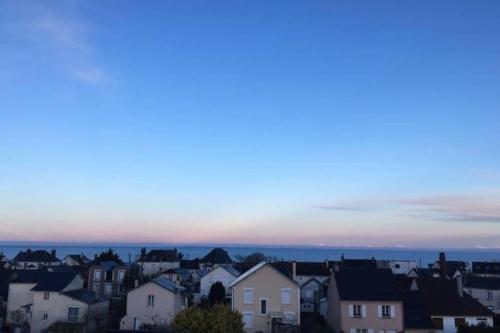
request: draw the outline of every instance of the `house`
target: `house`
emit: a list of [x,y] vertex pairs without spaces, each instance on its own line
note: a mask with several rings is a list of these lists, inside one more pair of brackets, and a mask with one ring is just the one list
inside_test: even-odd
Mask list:
[[428,266],[434,273],[435,276],[437,271],[442,277],[446,277],[449,279],[455,278],[458,275],[463,275],[469,273],[468,263],[463,261],[451,261],[447,260],[444,252],[439,253],[439,260]]
[[422,293],[417,289],[413,289],[410,287],[400,291],[400,294],[403,300],[404,308],[404,333],[434,333],[435,331],[434,324],[431,319],[431,317],[427,310],[423,300]]
[[301,312],[320,312],[320,305],[321,301],[324,297],[324,283],[313,277],[304,283],[302,285],[300,289],[301,308]]
[[191,280],[191,276],[188,270],[179,267],[179,268],[168,269],[168,270],[161,274],[161,275],[178,284]]
[[411,270],[416,269],[417,269],[418,265],[417,261],[415,260],[396,260],[392,259],[394,260],[378,260],[377,263],[377,267],[380,268],[387,268],[392,270],[393,274],[402,274],[407,275]]
[[167,270],[172,268],[176,268],[180,267],[180,263],[181,257],[179,252],[175,249],[159,250],[161,249],[152,250],[146,253],[146,249],[144,247],[141,251],[141,255],[137,263],[141,269],[141,271],[144,276],[150,276],[161,273]]
[[403,302],[397,290],[394,277],[390,269],[364,268],[342,268],[334,271],[330,278],[328,293],[328,301],[327,320],[331,327],[338,331],[354,333],[369,332],[381,332],[394,333],[403,331]]
[[222,264],[230,264],[233,262],[229,255],[228,255],[227,251],[221,248],[215,248],[212,250],[205,256],[199,260],[200,268],[202,270],[207,269],[211,269],[215,266],[213,265]]
[[291,263],[292,267],[292,276],[295,281],[301,286],[305,283],[310,281],[311,279],[315,279],[322,283],[329,278],[331,273],[328,262],[298,262],[294,261]]
[[226,295],[231,295],[231,282],[237,278],[240,274],[236,269],[229,265],[225,264],[217,265],[200,279],[200,293],[201,297],[208,297],[210,289],[213,284],[217,282],[221,282],[226,289]]
[[262,262],[244,273],[237,278],[231,283],[232,293],[232,309],[240,312],[243,316],[244,328],[246,332],[274,332],[277,326],[284,325],[292,325],[296,326],[300,325],[300,289],[297,283],[293,280],[291,276],[280,270],[271,264]]
[[490,310],[497,314],[500,314],[500,277],[489,277],[469,275],[464,277],[464,291],[474,298]]
[[500,277],[500,262],[472,262],[472,272],[474,275],[488,277]]
[[88,258],[82,253],[83,254],[69,255],[65,256],[63,259],[63,263],[68,266],[74,267],[75,266],[84,266],[90,263],[92,261]]
[[[91,313],[91,307],[95,304],[97,309],[105,310],[107,303],[96,300],[95,294],[89,295],[87,290],[83,289],[83,279],[80,275],[73,273],[52,272],[40,270],[20,270],[12,273],[8,290],[7,313],[17,311],[21,311],[25,316],[26,323],[30,326],[32,333],[37,333],[41,332],[55,322],[79,322],[83,320],[85,315],[85,319],[90,318],[86,315]],[[78,298],[82,298],[86,295],[85,302]]]
[[93,290],[98,297],[119,297],[124,295],[124,289],[123,284],[127,267],[115,261],[102,261],[100,262],[93,262],[89,269],[88,278],[88,289]]
[[183,293],[184,289],[183,287],[162,276],[160,276],[151,281],[140,286],[128,292],[127,297],[127,304],[126,315],[121,319],[120,329],[125,330],[137,330],[145,328],[164,328],[168,326],[178,312],[184,309],[187,301],[186,297]]
[[[9,284],[10,280],[10,275],[8,270],[1,268],[0,269],[0,309],[6,309],[7,305],[8,293]],[[4,311],[0,311],[0,324],[2,324],[5,320],[5,315]]]
[[32,251],[30,248],[25,251],[21,251],[14,257],[13,261],[15,269],[39,269],[46,266],[53,266],[61,264],[61,260],[56,257],[56,250],[53,250],[50,252],[44,250],[40,250]]
[[434,324],[435,332],[452,333],[456,333],[459,326],[466,325],[472,326],[479,325],[493,326],[493,312],[474,299],[469,295],[463,291],[463,278],[460,274],[455,280],[450,280],[445,277],[433,278],[434,277],[419,278],[415,279],[413,289],[421,291],[424,304]]

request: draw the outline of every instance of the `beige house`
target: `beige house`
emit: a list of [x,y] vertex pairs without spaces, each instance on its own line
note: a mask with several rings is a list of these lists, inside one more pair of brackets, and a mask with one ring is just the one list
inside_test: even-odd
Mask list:
[[174,318],[177,313],[184,309],[187,303],[185,295],[183,294],[184,288],[163,276],[161,276],[127,293],[127,315],[121,319],[120,329],[125,330],[138,330],[147,327],[159,329],[167,327]]
[[280,325],[300,325],[300,289],[297,283],[289,276],[285,273],[280,271],[271,264],[262,262],[241,275],[231,282],[232,296],[232,309],[241,313],[243,316],[244,327],[245,331],[250,333],[257,332],[274,332],[276,327]]
[[334,272],[331,277],[328,294],[328,305],[327,320],[330,326],[339,332],[350,333],[393,333],[402,332],[404,328],[403,309],[403,303],[397,291],[394,278],[390,269],[357,268],[345,268]]

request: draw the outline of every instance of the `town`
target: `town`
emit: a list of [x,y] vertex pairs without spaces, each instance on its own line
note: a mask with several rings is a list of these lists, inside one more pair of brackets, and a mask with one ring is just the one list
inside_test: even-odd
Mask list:
[[111,248],[92,258],[77,253],[60,258],[55,251],[27,249],[10,258],[1,255],[0,283],[1,319],[3,331],[28,333],[55,332],[121,332],[134,331],[194,333],[203,332],[292,333],[307,332],[382,333],[412,332],[419,333],[493,332],[498,324],[497,318],[500,313],[500,262],[469,262],[447,260],[444,252],[440,253],[433,264],[420,268],[417,261],[405,260],[350,259],[342,257],[336,261],[311,262],[285,261],[267,257],[261,252],[237,258],[231,258],[224,248],[215,248],[201,258],[187,259],[176,249],[143,249],[135,260],[124,261]]

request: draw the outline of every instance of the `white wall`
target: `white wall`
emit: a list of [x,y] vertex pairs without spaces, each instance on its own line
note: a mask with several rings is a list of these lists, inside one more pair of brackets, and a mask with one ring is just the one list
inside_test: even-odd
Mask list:
[[[447,333],[456,333],[457,329],[455,325],[455,318],[465,318],[463,317],[441,317],[437,316],[435,317],[443,318],[443,330],[435,330],[435,332],[440,333],[438,332]],[[479,324],[478,317],[465,317],[466,324],[469,325],[474,326]],[[493,326],[493,321],[492,317],[485,317],[483,318],[487,318],[487,325],[489,326]]]
[[201,278],[200,283],[200,296],[208,296],[211,287],[214,283],[219,282],[223,284],[226,289],[226,294],[231,294],[231,289],[230,284],[236,277],[230,273],[225,269],[219,266]]
[[178,268],[180,267],[180,263],[181,262],[178,261],[174,262],[145,262],[141,263],[142,267],[142,273],[147,276],[150,276],[156,274],[162,273],[167,270],[169,269]]

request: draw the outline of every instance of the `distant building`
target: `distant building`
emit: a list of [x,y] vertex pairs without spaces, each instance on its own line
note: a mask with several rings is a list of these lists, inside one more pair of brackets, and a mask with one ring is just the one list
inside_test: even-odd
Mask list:
[[200,280],[200,296],[208,296],[211,288],[213,284],[217,282],[221,282],[226,289],[226,295],[231,296],[231,282],[235,280],[241,274],[231,266],[226,264],[220,264],[222,265],[217,265],[209,272],[203,276]]
[[137,263],[141,269],[142,274],[146,276],[150,276],[161,273],[169,269],[176,268],[180,267],[180,261],[181,259],[177,249],[161,250],[152,250],[146,253],[146,249],[142,249],[140,258]]
[[415,260],[396,260],[392,259],[394,260],[378,260],[377,263],[377,267],[380,268],[387,268],[392,270],[393,274],[402,274],[407,275],[411,270],[416,269],[417,269],[419,263]]
[[472,265],[472,273],[475,275],[487,277],[500,277],[500,262],[473,262]]
[[297,283],[293,280],[291,276],[281,271],[271,264],[262,262],[241,275],[231,283],[232,291],[232,309],[238,311],[243,315],[244,329],[248,332],[274,332],[276,328],[282,325],[300,326],[300,289]]
[[205,256],[199,260],[200,269],[202,270],[207,269],[212,269],[215,265],[226,264],[230,264],[233,262],[229,255],[228,255],[227,251],[221,248],[215,248],[212,250]]
[[174,318],[177,313],[185,308],[187,301],[186,297],[183,292],[185,288],[173,282],[165,277],[161,276],[128,292],[127,297],[127,305],[126,316],[121,319],[120,329],[125,330],[139,330],[147,327],[151,329],[162,329],[167,327]]
[[14,267],[17,269],[34,270],[42,268],[42,267],[60,265],[62,261],[56,257],[56,250],[53,250],[50,252],[44,250],[40,250],[32,251],[30,248],[25,251],[21,251],[13,258]]
[[403,300],[397,291],[394,277],[390,269],[364,268],[341,268],[335,271],[330,278],[328,294],[327,322],[337,331],[353,333],[365,332],[370,333],[383,331],[389,333],[401,332],[404,328],[403,315]]
[[497,314],[500,314],[500,277],[489,277],[469,275],[464,277],[464,291],[482,304],[490,310]]
[[83,254],[69,255],[68,255],[63,258],[63,262],[64,264],[72,267],[75,266],[84,266],[90,263],[92,261],[88,258],[82,253]]
[[90,266],[88,276],[88,289],[94,291],[98,297],[119,297],[124,295],[125,291],[123,285],[127,267],[114,261],[103,261],[101,262],[95,262]]

